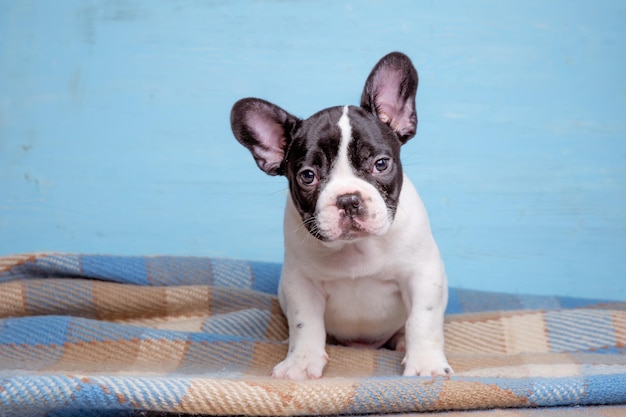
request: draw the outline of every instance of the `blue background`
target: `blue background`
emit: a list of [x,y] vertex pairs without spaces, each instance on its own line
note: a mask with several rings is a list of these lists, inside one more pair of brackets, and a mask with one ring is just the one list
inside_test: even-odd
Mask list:
[[37,251],[213,256],[282,261],[282,216],[287,180],[264,175],[230,132],[229,111],[235,100],[249,95],[265,98],[304,118],[330,105],[357,104],[365,78],[378,58],[395,49],[411,56],[421,76],[417,99],[419,121],[418,135],[403,148],[404,167],[422,195],[453,286],[500,291],[626,299],[626,46],[626,3],[621,1],[198,1],[0,0],[0,254]]

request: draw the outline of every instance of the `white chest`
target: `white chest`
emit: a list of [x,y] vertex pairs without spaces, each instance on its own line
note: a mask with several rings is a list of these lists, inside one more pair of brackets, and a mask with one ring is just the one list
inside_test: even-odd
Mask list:
[[372,278],[361,278],[357,279],[343,279],[323,282],[322,287],[326,295],[325,324],[327,333],[333,336],[340,342],[348,345],[353,343],[368,344],[377,347],[388,339],[405,324],[408,314],[408,310],[403,300],[399,285],[393,280],[383,280]]

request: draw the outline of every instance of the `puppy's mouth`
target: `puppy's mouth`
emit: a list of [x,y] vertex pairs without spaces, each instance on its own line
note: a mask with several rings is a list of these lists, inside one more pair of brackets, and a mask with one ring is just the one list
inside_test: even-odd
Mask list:
[[341,234],[339,236],[336,240],[354,240],[359,238],[363,238],[369,236],[370,234],[363,226],[359,220],[353,216],[347,215],[343,215],[339,222],[339,229],[341,230]]
[[370,236],[371,234],[364,226],[354,219],[345,219],[340,221],[339,225],[331,230],[321,230],[320,226],[311,222],[305,223],[307,227],[308,232],[316,238],[324,242],[347,241],[352,241]]
[[[390,220],[383,215],[364,212],[358,215],[345,213],[341,210],[328,210],[335,213],[330,215],[327,222],[321,222],[319,218],[316,226],[313,230],[309,230],[314,236],[324,242],[329,243],[343,241],[353,241],[383,234],[387,231],[390,225]],[[324,218],[324,215],[318,217]]]

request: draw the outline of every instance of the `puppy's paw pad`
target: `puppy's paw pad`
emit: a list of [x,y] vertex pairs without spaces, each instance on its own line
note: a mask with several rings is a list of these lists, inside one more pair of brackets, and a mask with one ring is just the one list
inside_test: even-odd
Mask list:
[[275,366],[271,374],[272,377],[280,379],[297,380],[317,379],[321,377],[324,368],[328,360],[328,355],[324,352],[321,354],[291,354],[284,360]]
[[425,352],[409,357],[408,355],[404,358],[403,363],[405,366],[403,376],[448,376],[454,373],[454,371],[448,363],[443,352],[437,351],[432,351],[430,352]]

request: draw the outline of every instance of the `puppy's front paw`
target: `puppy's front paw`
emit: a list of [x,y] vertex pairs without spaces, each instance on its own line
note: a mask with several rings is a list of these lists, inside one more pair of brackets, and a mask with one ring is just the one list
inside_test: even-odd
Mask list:
[[324,368],[328,360],[328,355],[323,349],[321,353],[309,352],[295,352],[291,353],[281,362],[275,366],[271,374],[272,377],[282,379],[296,380],[317,379],[321,377]]
[[454,373],[447,361],[444,352],[437,350],[432,351],[423,351],[411,354],[412,355],[406,354],[402,362],[405,367],[403,375],[406,376],[446,376]]

